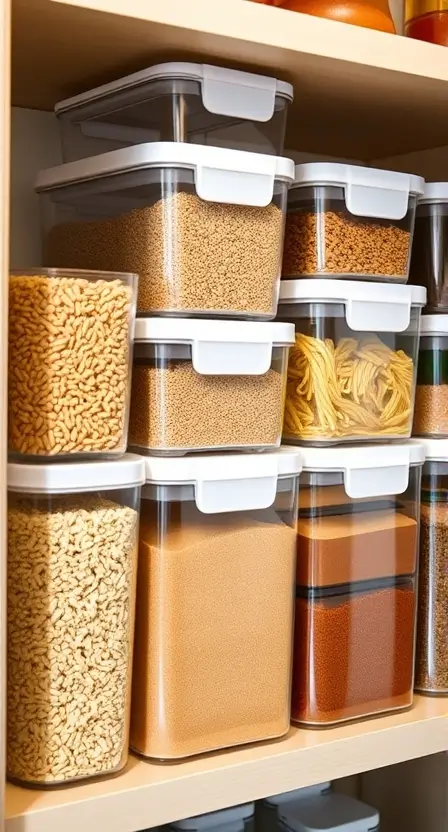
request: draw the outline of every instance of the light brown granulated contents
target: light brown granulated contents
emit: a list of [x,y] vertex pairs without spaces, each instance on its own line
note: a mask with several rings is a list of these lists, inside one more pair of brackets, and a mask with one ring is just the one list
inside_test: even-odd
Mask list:
[[421,508],[419,579],[417,636],[415,679],[415,688],[419,690],[447,695],[448,687],[448,504],[444,501],[439,504],[434,501],[429,504],[422,503]]
[[7,702],[8,720],[7,765],[9,777],[31,783],[50,784],[97,775],[122,768],[127,757],[132,645],[134,614],[138,516],[134,509],[91,496],[57,498],[38,507],[26,499],[13,501],[8,510],[8,668]]
[[132,288],[119,280],[87,280],[82,278],[12,275],[9,280],[9,333],[8,446],[10,451],[26,455],[61,456],[66,454],[125,451],[127,438],[125,434],[130,356],[129,344],[132,319]]
[[351,219],[348,213],[330,211],[321,213],[293,211],[287,213],[282,274],[285,277],[299,275],[312,275],[316,273],[324,273],[385,276],[398,278],[403,280],[407,277],[408,262],[410,250],[410,232],[391,224],[384,224],[373,219],[362,221]]
[[283,234],[283,217],[281,209],[273,204],[263,208],[205,202],[193,194],[182,192],[109,220],[70,223],[54,227],[47,238],[47,261],[73,267],[137,272],[139,276],[138,312],[143,313],[157,311],[168,311],[197,313],[206,312],[273,317],[276,311],[278,284],[281,266]]
[[414,418],[413,435],[439,434],[448,435],[448,385],[417,385],[416,390]]
[[253,514],[199,515],[194,506],[183,503],[174,507],[172,520],[163,529],[162,540],[155,513],[143,520],[140,535],[135,654],[131,726],[131,747],[146,756],[161,759],[175,759],[229,746],[281,736],[289,730],[289,713],[296,536],[294,530],[280,522],[273,509]]
[[170,364],[164,369],[139,365],[134,366],[133,374],[129,434],[129,445],[153,449],[183,449],[279,445],[281,436],[284,399],[284,386],[281,373],[271,368],[264,376],[207,376],[196,373],[191,363],[184,361]]

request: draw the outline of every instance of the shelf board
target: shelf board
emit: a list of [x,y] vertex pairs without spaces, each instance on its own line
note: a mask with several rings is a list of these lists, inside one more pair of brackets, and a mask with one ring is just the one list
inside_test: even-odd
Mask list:
[[448,699],[436,699],[417,696],[413,710],[383,718],[321,731],[311,731],[292,728],[287,737],[281,740],[208,755],[178,764],[154,764],[132,758],[126,771],[116,778],[80,786],[50,791],[34,791],[6,785],[5,832],[78,832],[95,828],[109,832],[129,832],[173,821],[316,783],[346,776],[446,750],[448,746]]
[[448,144],[446,104],[448,93],[448,52],[447,48],[241,0],[86,0],[13,0],[13,103],[19,106],[50,110],[57,101],[150,64],[169,59],[193,59],[257,70],[294,82],[296,98],[290,116],[287,146],[292,149],[368,160]]

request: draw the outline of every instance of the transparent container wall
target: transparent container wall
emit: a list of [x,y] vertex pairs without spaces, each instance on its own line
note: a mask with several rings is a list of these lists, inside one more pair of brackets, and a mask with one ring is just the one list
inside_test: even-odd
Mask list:
[[266,122],[258,122],[248,119],[244,120],[209,112],[203,103],[201,82],[192,80],[166,79],[153,81],[110,95],[102,101],[89,103],[59,117],[62,133],[63,159],[67,162],[146,142],[175,141],[277,155],[281,155],[283,151],[289,99],[277,94],[272,118]]
[[[428,313],[448,312],[448,202],[446,203],[423,204],[418,207],[417,211],[410,269],[409,282],[414,285],[424,286],[427,290],[427,304],[424,311]],[[445,16],[448,24],[448,15],[445,11]]]
[[19,783],[44,787],[115,773],[125,766],[128,753],[138,531],[140,487],[123,490],[59,495],[8,494],[8,607],[7,763],[8,777]]
[[423,469],[421,507],[418,614],[416,667],[415,676],[415,688],[423,693],[448,695],[448,516],[448,462],[427,461]]
[[343,473],[302,473],[299,499],[297,585],[317,588],[335,586],[382,578],[414,574],[417,568],[418,536],[421,466],[410,467],[408,489],[404,494],[351,499],[345,491]]
[[413,434],[419,436],[448,437],[448,336],[421,335],[418,365]]
[[138,314],[201,315],[264,319],[273,319],[277,310],[287,190],[287,183],[275,182],[273,201],[266,208],[208,202],[196,196],[192,171],[169,168],[151,168],[57,189],[43,194],[46,230],[44,253],[46,263],[79,267],[136,272],[139,276]]
[[406,216],[400,221],[358,216],[350,213],[346,206],[344,188],[326,185],[317,185],[304,188],[292,188],[289,192],[282,274],[283,278],[302,277],[329,277],[352,278],[407,282],[417,198],[411,194]]
[[204,515],[195,507],[193,486],[144,486],[142,496],[135,652],[131,731],[131,748],[147,757],[165,760],[182,758],[234,745],[280,737],[289,730],[294,588],[296,559],[297,477],[279,480],[277,498],[272,506],[263,510]]
[[41,459],[45,457],[58,459],[76,459],[105,458],[123,454],[127,445],[132,357],[132,335],[135,317],[137,282],[135,275],[94,273],[55,269],[35,269],[31,271],[11,272],[9,283],[8,449],[13,458]]
[[206,451],[224,449],[252,449],[273,448],[280,446],[285,397],[288,347],[273,347],[271,368],[263,375],[202,375],[194,370],[190,345],[148,345],[136,344],[134,362],[129,433],[129,445],[138,452],[177,455],[193,451]]
[[413,669],[414,665],[416,597],[414,577],[400,577],[327,588],[297,588],[295,619],[295,639],[292,707],[292,720],[307,725],[318,727],[328,727],[337,723],[410,707],[413,700]]
[[420,308],[412,307],[409,329],[401,333],[381,333],[354,331],[347,326],[344,306],[336,303],[281,304],[279,318],[294,323],[296,328],[296,341],[289,354],[288,376],[283,437],[287,443],[329,445],[333,443],[398,439],[408,438],[411,434],[415,389]]

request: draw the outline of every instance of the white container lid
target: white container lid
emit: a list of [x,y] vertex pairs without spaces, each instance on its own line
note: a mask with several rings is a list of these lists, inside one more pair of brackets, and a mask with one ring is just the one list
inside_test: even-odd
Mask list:
[[146,483],[158,485],[194,485],[196,507],[203,513],[211,514],[235,511],[265,509],[274,504],[279,478],[296,477],[302,469],[302,451],[296,448],[281,447],[280,449],[263,453],[223,454],[219,453],[190,455],[179,458],[157,457],[145,457],[146,475]]
[[426,182],[424,187],[423,196],[419,199],[419,204],[423,204],[443,202],[448,202],[448,182]]
[[419,437],[418,439],[412,440],[412,443],[419,444],[423,446],[427,463],[428,462],[433,461],[448,462],[448,438],[440,438]]
[[266,373],[271,365],[273,347],[288,347],[295,342],[294,324],[222,320],[166,318],[138,318],[135,324],[135,343],[160,344],[186,344],[191,346],[193,369],[203,375],[261,375]]
[[313,473],[342,472],[344,476],[344,487],[348,496],[353,499],[404,493],[408,487],[410,466],[423,465],[425,458],[425,451],[422,441],[411,441],[395,444],[375,444],[359,446],[301,447],[303,471]]
[[312,279],[284,280],[280,286],[280,304],[312,304],[322,303],[344,305],[347,325],[354,331],[403,332],[409,327],[411,307],[424,307],[426,300],[426,291],[425,287],[397,284],[391,284],[357,281],[311,278]]
[[271,796],[262,801],[272,807],[279,807],[290,803],[294,803],[298,800],[304,799],[311,796],[323,794],[331,789],[331,782],[325,782],[320,784],[316,784],[312,786],[298,789],[292,791]]
[[142,102],[146,97],[145,87],[156,81],[172,80],[197,81],[201,84],[202,101],[204,108],[212,113],[229,117],[264,122],[270,121],[274,113],[276,95],[292,101],[294,94],[292,85],[272,77],[226,68],[203,64],[180,62],[170,62],[156,65],[62,101],[55,105],[55,113],[59,116],[69,114],[73,122],[82,117],[82,109],[89,105],[88,117],[92,118],[105,112],[104,101],[108,102],[107,112],[116,107],[115,98],[130,90],[134,91],[133,103],[139,103],[135,96],[135,88],[142,88]]
[[335,793],[313,797],[299,802],[293,806],[288,806],[280,812],[280,821],[294,832],[335,832],[367,832],[378,828],[380,818],[377,810],[358,800],[347,795]]
[[222,203],[265,207],[272,201],[275,181],[293,182],[294,164],[292,160],[281,157],[217,147],[175,142],[153,142],[117,150],[43,170],[37,175],[36,192],[45,192],[67,186],[150,168],[184,168],[193,171],[196,193],[203,200]]
[[39,464],[8,463],[7,470],[7,487],[11,491],[27,494],[41,494],[87,492],[99,490],[111,490],[144,485],[145,481],[145,467],[142,457],[134,454],[126,454],[116,460],[60,463],[56,462]]
[[253,816],[255,810],[254,803],[248,803],[219,811],[208,813],[198,816],[186,819],[170,824],[171,827],[182,830],[205,830],[212,827],[230,824],[240,821],[247,820]]
[[427,336],[444,336],[448,335],[448,315],[445,314],[437,315],[422,315],[420,323],[420,333],[422,337]]
[[346,164],[329,162],[312,162],[296,166],[293,188],[309,187],[315,185],[330,185],[344,188],[345,202],[348,211],[354,215],[398,220],[404,218],[408,210],[409,196],[423,194],[425,181],[422,177],[410,174]]

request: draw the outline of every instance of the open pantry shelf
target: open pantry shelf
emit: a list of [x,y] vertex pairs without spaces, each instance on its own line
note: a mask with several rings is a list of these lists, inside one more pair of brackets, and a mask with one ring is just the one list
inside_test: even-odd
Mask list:
[[5,832],[77,832],[96,829],[111,832],[131,832],[176,820],[316,783],[346,776],[446,750],[448,746],[448,704],[446,700],[417,697],[413,709],[407,712],[356,724],[342,726],[329,731],[310,731],[293,728],[285,739],[205,756],[176,764],[154,764],[132,758],[125,773],[113,779],[54,791],[34,791],[6,785]]
[[448,80],[448,53],[442,47],[239,0],[164,0],[17,0],[13,1],[13,105],[50,110],[57,100],[162,60],[185,58],[271,72],[295,84],[295,103],[289,119],[288,148],[367,160],[448,144],[448,125],[445,115],[446,87]]

